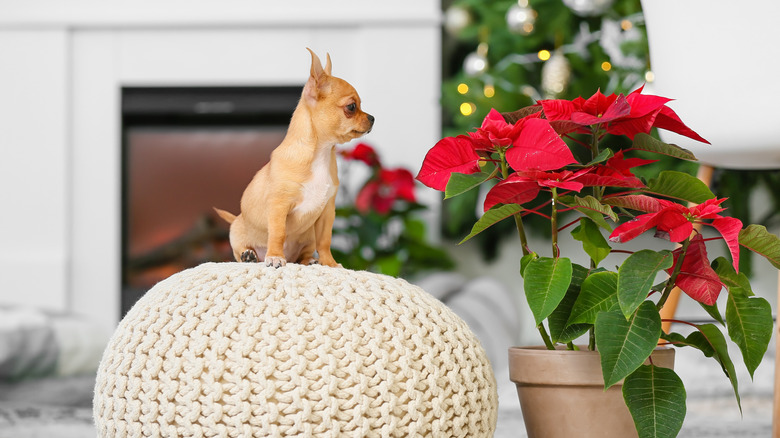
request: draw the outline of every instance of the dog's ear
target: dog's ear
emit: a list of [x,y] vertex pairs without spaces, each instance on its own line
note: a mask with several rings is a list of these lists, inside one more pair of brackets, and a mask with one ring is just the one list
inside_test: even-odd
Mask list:
[[331,73],[332,68],[331,59],[329,53],[326,53],[327,60],[326,61],[326,65],[324,69],[325,73],[329,74],[327,75],[332,75],[332,71]]
[[307,48],[311,55],[312,59],[310,71],[310,76],[304,88],[304,95],[310,104],[316,103],[320,96],[329,91],[330,82],[329,82],[331,67],[331,61],[328,53],[326,67],[323,69],[320,59],[317,56],[311,49]]

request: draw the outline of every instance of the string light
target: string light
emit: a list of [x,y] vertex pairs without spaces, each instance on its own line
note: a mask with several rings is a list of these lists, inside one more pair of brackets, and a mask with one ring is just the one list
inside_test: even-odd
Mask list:
[[494,97],[495,93],[495,87],[491,84],[485,84],[483,91],[485,97],[490,98]]
[[602,70],[606,72],[606,71],[610,71],[612,68],[612,66],[610,62],[606,61],[603,61],[601,65]]
[[545,61],[549,60],[551,56],[551,53],[547,50],[543,50],[540,50],[537,55],[540,60]]
[[655,77],[653,72],[651,71],[647,71],[644,76],[645,77],[645,81],[649,83],[654,81]]
[[472,114],[476,111],[476,105],[470,102],[465,102],[460,105],[460,110],[462,115],[466,116],[470,116]]
[[625,19],[621,21],[621,26],[622,30],[626,31],[630,30],[633,26],[633,24],[630,20],[626,19]]
[[457,87],[457,91],[462,95],[464,95],[469,92],[469,87],[468,85],[464,83],[460,83]]

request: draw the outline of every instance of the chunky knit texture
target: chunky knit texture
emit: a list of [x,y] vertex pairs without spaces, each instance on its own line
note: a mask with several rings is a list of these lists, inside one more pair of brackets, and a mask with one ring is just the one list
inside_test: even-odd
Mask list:
[[102,358],[97,377],[94,402],[94,418],[100,437],[342,437],[491,437],[497,421],[497,398],[495,378],[484,351],[466,324],[443,304],[416,286],[392,277],[337,268],[290,264],[278,269],[247,263],[209,263],[174,275],[152,288],[121,321]]

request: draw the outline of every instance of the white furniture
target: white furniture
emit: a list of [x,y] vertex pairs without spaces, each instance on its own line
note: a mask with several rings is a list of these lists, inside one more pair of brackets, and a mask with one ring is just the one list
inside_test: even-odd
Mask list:
[[760,0],[736,4],[725,0],[642,0],[647,27],[651,64],[655,79],[649,86],[654,93],[676,99],[670,105],[687,125],[711,142],[709,146],[666,131],[660,133],[664,140],[690,149],[702,162],[717,167],[750,169],[767,168],[780,168],[780,144],[776,136],[777,101],[780,96],[780,82],[776,78],[780,60],[772,51],[780,41],[780,29],[775,25],[780,12],[780,1]]
[[[386,2],[347,0],[336,2],[309,0],[267,2],[199,0],[158,2],[121,0],[112,2],[33,0],[22,2],[0,0],[0,206],[0,304],[21,304],[86,315],[112,328],[119,321],[120,253],[120,91],[122,86],[251,86],[302,85],[308,74],[310,59],[306,46],[321,55],[331,52],[334,74],[350,81],[360,93],[365,109],[378,119],[374,131],[363,140],[379,148],[387,164],[417,169],[426,151],[440,138],[440,10],[438,2],[413,0]],[[434,193],[425,192],[423,201],[433,205]]]

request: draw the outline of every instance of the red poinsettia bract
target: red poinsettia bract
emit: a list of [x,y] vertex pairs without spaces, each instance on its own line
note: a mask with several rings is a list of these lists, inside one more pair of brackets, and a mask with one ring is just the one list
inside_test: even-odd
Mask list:
[[[714,305],[723,286],[718,275],[710,265],[704,240],[700,234],[696,234],[691,240],[683,259],[680,271],[674,284],[693,299],[706,305]],[[682,248],[679,248],[673,252],[674,263],[673,268],[677,264]],[[666,271],[670,276],[674,272],[672,267]]]
[[[693,222],[699,222],[711,226],[719,232],[727,244],[732,257],[734,269],[738,271],[739,259],[739,247],[738,236],[743,224],[739,219],[718,215],[725,209],[719,205],[726,199],[712,199],[695,206],[688,207],[669,201],[658,199],[653,203],[648,205],[657,210],[639,216],[628,222],[619,225],[608,238],[614,242],[626,242],[651,229],[656,229],[656,237],[662,237],[674,242],[682,242],[690,237],[694,229]],[[718,277],[711,269],[703,239],[697,233],[690,241],[677,282],[679,287],[693,298],[706,304],[712,304],[720,289]],[[681,250],[677,249],[675,253],[675,262]],[[709,219],[711,222],[702,222]]]
[[571,191],[580,192],[585,185],[576,179],[592,170],[587,168],[576,172],[565,170],[557,172],[550,172],[534,170],[517,172],[495,186],[487,193],[483,208],[486,211],[498,204],[507,204],[512,203],[521,205],[536,198],[542,188],[558,188]]
[[[613,94],[606,96],[599,91],[586,100],[579,97],[571,101],[565,100],[544,100],[540,101],[546,117],[552,121],[569,121],[575,126],[583,127],[594,125],[601,125],[608,133],[616,135],[624,135],[632,139],[639,133],[648,133],[654,127],[668,130],[704,143],[710,143],[685,125],[672,109],[665,105],[672,99],[659,96],[642,94],[643,86],[626,96]],[[570,127],[569,132],[576,130]]]
[[492,109],[481,126],[475,133],[443,138],[427,153],[417,177],[423,184],[440,191],[444,191],[452,173],[472,174],[480,171],[479,163],[482,158],[479,153],[505,151],[508,164],[516,171],[545,171],[558,169],[577,162],[568,147],[547,120],[540,119],[538,114],[533,114],[519,120],[514,124],[508,124],[498,112]]

